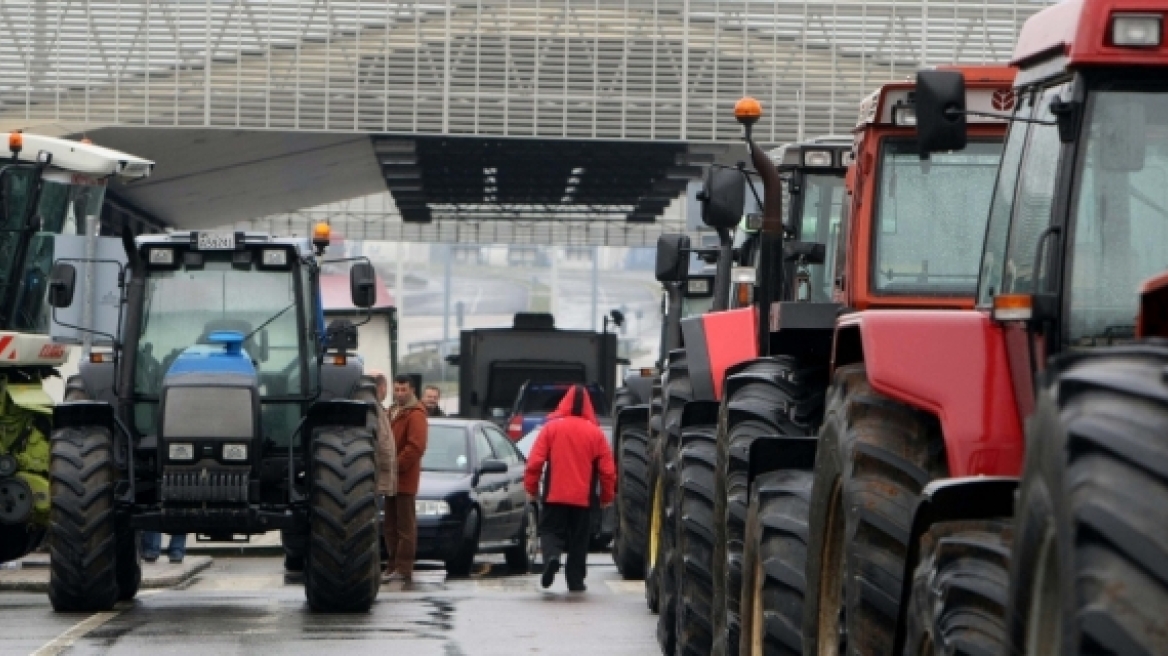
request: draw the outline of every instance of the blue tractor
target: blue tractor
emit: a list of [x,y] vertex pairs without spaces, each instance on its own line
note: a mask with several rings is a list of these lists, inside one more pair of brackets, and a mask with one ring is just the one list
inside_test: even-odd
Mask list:
[[[200,533],[214,539],[281,530],[289,569],[303,568],[308,606],[323,612],[361,612],[371,607],[379,588],[380,568],[375,482],[375,386],[363,373],[353,324],[325,327],[319,285],[321,258],[328,243],[327,226],[321,226],[308,238],[275,238],[255,233],[187,233],[121,238],[128,259],[119,278],[120,327],[111,352],[93,353],[67,382],[65,402],[55,407],[50,468],[51,603],[57,611],[98,611],[135,596],[141,579],[138,532]],[[73,261],[57,260],[50,277],[49,302],[57,310],[72,305],[77,274]],[[350,264],[350,288],[355,307],[370,308],[376,293],[373,266],[361,259]]]

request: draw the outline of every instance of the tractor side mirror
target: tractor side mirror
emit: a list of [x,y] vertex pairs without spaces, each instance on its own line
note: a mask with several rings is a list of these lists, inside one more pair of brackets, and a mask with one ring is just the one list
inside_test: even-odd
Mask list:
[[369,308],[373,306],[376,300],[376,275],[373,266],[367,262],[357,262],[352,265],[350,272],[351,299],[354,306],[360,308]]
[[53,267],[50,274],[48,301],[53,308],[65,308],[70,307],[73,301],[76,283],[76,269],[72,264],[57,262]]
[[660,282],[684,282],[688,276],[690,241],[689,236],[682,234],[664,234],[658,237],[656,259],[656,279]]
[[744,212],[746,193],[744,175],[740,170],[718,166],[710,166],[706,173],[703,188],[698,197],[701,202],[701,219],[705,225],[715,228],[733,229],[740,223]]
[[783,243],[784,261],[797,261],[803,258],[807,264],[823,264],[826,259],[826,245],[818,242],[788,241]]
[[957,150],[965,148],[967,141],[966,98],[963,73],[954,71],[918,71],[915,95],[915,111],[919,148],[922,158],[933,152]]

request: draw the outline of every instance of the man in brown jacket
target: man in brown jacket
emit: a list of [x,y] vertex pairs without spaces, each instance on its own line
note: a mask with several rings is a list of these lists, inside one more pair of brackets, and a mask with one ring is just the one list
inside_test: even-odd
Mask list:
[[[392,503],[391,498],[396,494],[397,482],[397,456],[394,438],[386,409],[383,405],[388,397],[389,380],[382,371],[371,370],[367,373],[376,385],[377,441],[375,453],[376,471],[376,492],[382,499],[382,503]],[[391,548],[390,536],[385,535],[387,548]]]
[[420,479],[422,458],[426,449],[428,434],[427,412],[417,398],[412,379],[406,375],[396,375],[393,381],[393,403],[388,413],[396,447],[398,478],[396,496],[386,500],[384,533],[387,537],[389,557],[384,580],[411,583],[417,540],[415,501]]

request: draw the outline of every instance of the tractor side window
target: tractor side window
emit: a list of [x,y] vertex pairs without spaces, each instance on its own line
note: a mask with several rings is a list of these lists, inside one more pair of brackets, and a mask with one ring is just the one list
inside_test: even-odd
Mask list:
[[[1050,107],[1051,100],[1059,95],[1061,87],[1044,91],[1034,116],[1043,123],[1032,124],[1021,170],[1026,172],[1019,179],[1011,224],[1007,241],[1006,255],[999,293],[1014,294],[1025,294],[1046,288],[1044,278],[1036,288],[1034,268],[1040,237],[1050,224],[1056,184],[1059,155],[1062,146]],[[1045,266],[1040,274],[1050,275],[1050,268]]]
[[1070,281],[1070,306],[1067,326],[1071,345],[1081,347],[1105,345],[1133,337],[1138,309],[1138,291],[1142,282],[1168,267],[1168,93],[1161,88],[1154,91],[1102,91],[1091,94],[1084,128],[1085,152],[1082,156],[1074,213]]
[[844,178],[839,175],[807,175],[805,181],[803,196],[803,215],[801,219],[799,240],[826,244],[826,255],[824,264],[809,266],[813,302],[825,302],[831,299],[832,284],[830,274],[834,267],[835,242],[839,234],[841,210],[844,200]]
[[845,189],[838,226],[835,236],[835,251],[832,257],[832,279],[830,283],[833,289],[832,298],[837,294],[843,294],[847,283],[846,275],[848,236],[852,198],[851,192]]
[[[993,297],[1000,291],[1005,259],[1005,254],[1021,161],[1028,133],[1031,124],[1026,122],[1014,122],[1010,128],[990,210],[990,215],[983,255],[979,286],[978,305],[991,305]],[[1029,117],[1033,109],[1032,94],[1026,94],[1015,116],[1020,119]]]

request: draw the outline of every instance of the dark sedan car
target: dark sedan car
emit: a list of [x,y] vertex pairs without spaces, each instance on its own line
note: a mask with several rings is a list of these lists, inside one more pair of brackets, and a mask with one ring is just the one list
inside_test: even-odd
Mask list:
[[537,546],[536,509],[527,502],[523,484],[525,459],[515,446],[495,425],[488,421],[433,418],[429,420],[427,449],[423,458],[421,482],[416,499],[418,538],[417,558],[443,560],[451,576],[467,576],[478,552],[503,552],[512,571],[527,572],[534,563]]

